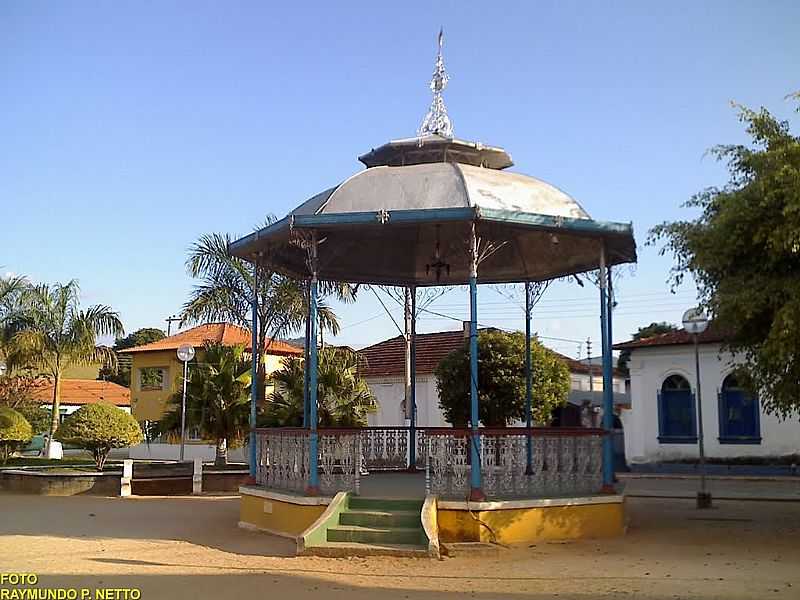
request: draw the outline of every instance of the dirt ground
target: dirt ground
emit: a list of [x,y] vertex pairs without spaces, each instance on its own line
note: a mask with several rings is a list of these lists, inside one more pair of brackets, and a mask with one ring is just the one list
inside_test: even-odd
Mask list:
[[691,501],[677,499],[633,498],[628,501],[629,530],[621,539],[539,544],[499,550],[488,555],[462,554],[442,561],[380,557],[361,559],[330,559],[292,556],[293,545],[284,539],[237,529],[238,499],[232,497],[138,498],[52,497],[0,495],[0,573],[23,572],[39,574],[38,587],[100,588],[139,588],[143,600],[159,598],[189,599],[261,597],[292,600],[353,598],[358,599],[489,598],[721,598],[800,599],[800,503],[719,501],[713,510],[698,512]]

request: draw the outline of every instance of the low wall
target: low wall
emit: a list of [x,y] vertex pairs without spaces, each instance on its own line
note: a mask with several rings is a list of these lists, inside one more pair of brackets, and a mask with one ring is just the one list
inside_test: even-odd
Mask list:
[[[166,468],[155,469],[150,473],[144,469],[138,470],[134,467],[134,477],[131,482],[133,495],[157,496],[166,495],[191,495],[193,490],[192,473],[192,464],[187,465],[173,465],[174,469],[170,470]],[[220,471],[209,471],[203,468],[202,492],[231,493],[238,493],[239,487],[249,481],[249,472],[240,470]]]
[[262,531],[284,537],[295,539],[318,520],[333,498],[325,497],[314,497],[296,496],[273,491],[253,486],[241,486],[239,490],[241,495],[239,526],[243,528]]
[[523,500],[492,502],[439,501],[437,514],[440,539],[441,543],[466,542],[493,542],[507,544],[553,540],[597,538],[622,535],[625,529],[624,498],[620,495],[608,495],[577,498]]
[[[178,461],[180,454],[180,445],[156,443],[147,444],[143,443],[132,447],[128,449],[128,457],[137,460],[153,460]],[[213,462],[216,455],[216,449],[214,445],[193,443],[187,443],[184,447],[184,459],[190,462],[195,458],[200,458],[205,462]],[[228,450],[228,462],[248,462],[249,458],[248,452],[246,447]]]
[[57,496],[89,495],[108,496],[120,496],[122,472],[94,473],[90,472],[62,473],[50,473],[39,471],[5,469],[0,472],[0,492]]

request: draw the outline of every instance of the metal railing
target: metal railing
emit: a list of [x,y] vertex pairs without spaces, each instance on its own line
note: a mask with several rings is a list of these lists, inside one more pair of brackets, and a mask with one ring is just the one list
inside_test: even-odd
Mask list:
[[[602,437],[605,431],[598,429],[566,428],[511,428],[479,430],[479,450],[483,492],[490,498],[541,497],[599,493],[602,486]],[[466,429],[426,429],[426,492],[446,497],[468,497],[469,491],[471,431]],[[529,464],[527,447],[530,440],[531,459]]]
[[[479,433],[479,452],[483,491],[490,498],[540,497],[598,493],[602,484],[602,438],[605,432],[600,429],[546,427],[530,429],[512,427],[498,429],[480,428]],[[331,494],[341,490],[359,493],[361,472],[399,471],[409,468],[411,433],[408,427],[367,427],[363,428],[318,428],[318,468],[320,493]],[[417,454],[416,469],[425,469],[425,491],[445,497],[465,497],[469,494],[471,430],[444,428],[417,428],[416,433]],[[266,487],[303,493],[308,485],[310,430],[297,428],[276,428],[256,430],[258,464],[256,482]],[[528,462],[528,444],[531,457]]]

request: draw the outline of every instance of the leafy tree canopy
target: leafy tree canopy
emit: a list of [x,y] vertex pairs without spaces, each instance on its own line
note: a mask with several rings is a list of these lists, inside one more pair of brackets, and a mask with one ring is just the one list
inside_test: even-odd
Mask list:
[[716,158],[727,163],[730,174],[729,182],[723,188],[709,188],[695,195],[686,205],[701,212],[694,220],[661,223],[650,231],[649,244],[663,242],[662,253],[671,252],[675,259],[671,277],[672,286],[678,286],[687,273],[696,281],[702,303],[719,327],[728,333],[726,347],[745,361],[738,375],[751,391],[759,394],[762,404],[767,410],[783,416],[800,406],[800,139],[791,133],[788,122],[778,120],[764,108],[757,111],[738,106],[739,117],[751,139],[751,144],[717,146],[711,152]]
[[[651,324],[640,328],[636,332],[632,334],[632,340],[636,341],[658,335],[679,330],[675,325],[665,322],[652,322]],[[630,350],[622,350],[619,355],[617,365],[619,369],[627,373],[628,371],[628,365],[630,358]]]
[[[479,419],[483,425],[501,427],[524,418],[526,394],[525,389],[525,336],[521,333],[509,333],[493,330],[479,331],[478,340]],[[565,363],[537,340],[531,339],[533,394],[532,407],[534,423],[549,423],[551,410],[566,403],[570,387],[570,373]],[[436,374],[440,405],[447,421],[457,426],[464,426],[468,423],[470,414],[470,378],[468,341],[464,345],[444,358],[436,369]]]
[[116,448],[130,447],[139,443],[143,440],[142,432],[138,423],[132,416],[123,410],[108,404],[96,403],[85,405],[67,417],[58,429],[55,438],[60,441],[80,447],[90,451],[95,459],[97,470],[101,472],[111,449]]

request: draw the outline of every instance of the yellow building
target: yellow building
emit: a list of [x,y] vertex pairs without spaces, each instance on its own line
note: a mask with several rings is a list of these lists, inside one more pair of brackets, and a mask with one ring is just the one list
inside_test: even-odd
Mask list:
[[[197,352],[196,360],[203,361],[203,349],[206,342],[217,343],[228,345],[244,345],[249,352],[251,345],[251,334],[249,330],[232,324],[223,323],[201,325],[152,343],[123,350],[119,353],[128,354],[132,357],[131,374],[131,412],[138,421],[159,421],[164,413],[170,397],[177,392],[184,365],[177,358],[176,350],[183,345],[192,345]],[[286,357],[293,356],[302,356],[303,350],[279,340],[270,340],[262,357],[267,375],[281,368]]]

